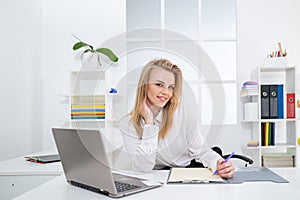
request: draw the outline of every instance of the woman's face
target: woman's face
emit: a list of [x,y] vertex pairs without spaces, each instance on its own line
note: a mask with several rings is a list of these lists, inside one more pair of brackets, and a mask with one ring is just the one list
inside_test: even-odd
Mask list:
[[147,89],[147,103],[150,108],[154,106],[159,108],[163,108],[172,97],[174,92],[175,84],[175,77],[173,73],[165,70],[161,68],[155,68],[150,72],[149,83]]

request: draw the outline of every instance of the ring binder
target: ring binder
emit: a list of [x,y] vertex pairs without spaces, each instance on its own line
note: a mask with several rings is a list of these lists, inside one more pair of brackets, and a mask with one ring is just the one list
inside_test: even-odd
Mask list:
[[268,119],[269,117],[270,110],[269,107],[269,89],[270,91],[269,85],[261,85],[261,119]]

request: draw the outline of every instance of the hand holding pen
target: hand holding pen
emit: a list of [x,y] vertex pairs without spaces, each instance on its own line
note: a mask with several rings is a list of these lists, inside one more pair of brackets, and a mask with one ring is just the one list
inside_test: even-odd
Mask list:
[[231,162],[230,160],[229,162],[230,158],[234,155],[234,152],[232,152],[225,160],[221,159],[220,158],[217,162],[217,170],[215,170],[213,174],[215,175],[215,174],[219,173],[220,176],[224,178],[232,178],[234,174],[234,167]]

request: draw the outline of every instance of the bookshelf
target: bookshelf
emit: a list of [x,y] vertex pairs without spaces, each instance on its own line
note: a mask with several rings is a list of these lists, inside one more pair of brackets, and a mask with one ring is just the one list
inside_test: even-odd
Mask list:
[[[254,166],[279,167],[299,167],[300,165],[299,153],[300,146],[297,141],[300,136],[298,132],[299,120],[297,114],[297,107],[296,103],[297,97],[297,81],[296,77],[297,73],[297,66],[288,66],[276,67],[262,66],[255,69],[252,74],[252,80],[258,83],[258,93],[244,94],[241,96],[244,106],[244,118],[243,122],[247,123],[251,123],[252,133],[252,141],[245,145],[245,150],[247,154],[250,154],[254,161]],[[249,117],[249,109],[245,109],[246,104],[253,104],[252,111],[256,108],[257,114]],[[294,101],[290,103],[290,98],[290,94],[294,94]],[[257,145],[249,145],[249,143],[253,144]],[[268,90],[264,91],[266,87]],[[287,104],[293,104],[288,106]]]
[[121,148],[122,143],[121,136],[117,127],[117,120],[114,116],[114,112],[113,105],[119,103],[123,97],[118,93],[109,93],[110,89],[113,85],[112,74],[110,69],[84,69],[70,72],[70,94],[65,95],[68,99],[67,103],[69,108],[68,119],[62,126],[68,128],[97,129],[104,135],[106,146],[106,150],[109,155],[112,163],[114,152]]

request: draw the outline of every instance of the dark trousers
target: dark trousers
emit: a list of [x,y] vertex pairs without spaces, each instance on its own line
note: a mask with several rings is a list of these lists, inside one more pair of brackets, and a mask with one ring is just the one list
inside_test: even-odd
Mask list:
[[[204,165],[201,163],[195,161],[197,160],[193,159],[189,165],[185,167],[188,168],[204,168]],[[167,170],[171,169],[171,167],[167,166],[164,167],[159,170]]]
[[[191,159],[190,165],[186,166],[186,168],[204,168],[204,165],[202,163],[196,162],[196,161],[194,158],[192,161]],[[222,151],[219,147],[215,146],[217,147],[212,147],[212,150],[219,154],[219,155],[223,157],[222,155]],[[172,167],[166,166],[161,169],[162,170],[168,170]]]

